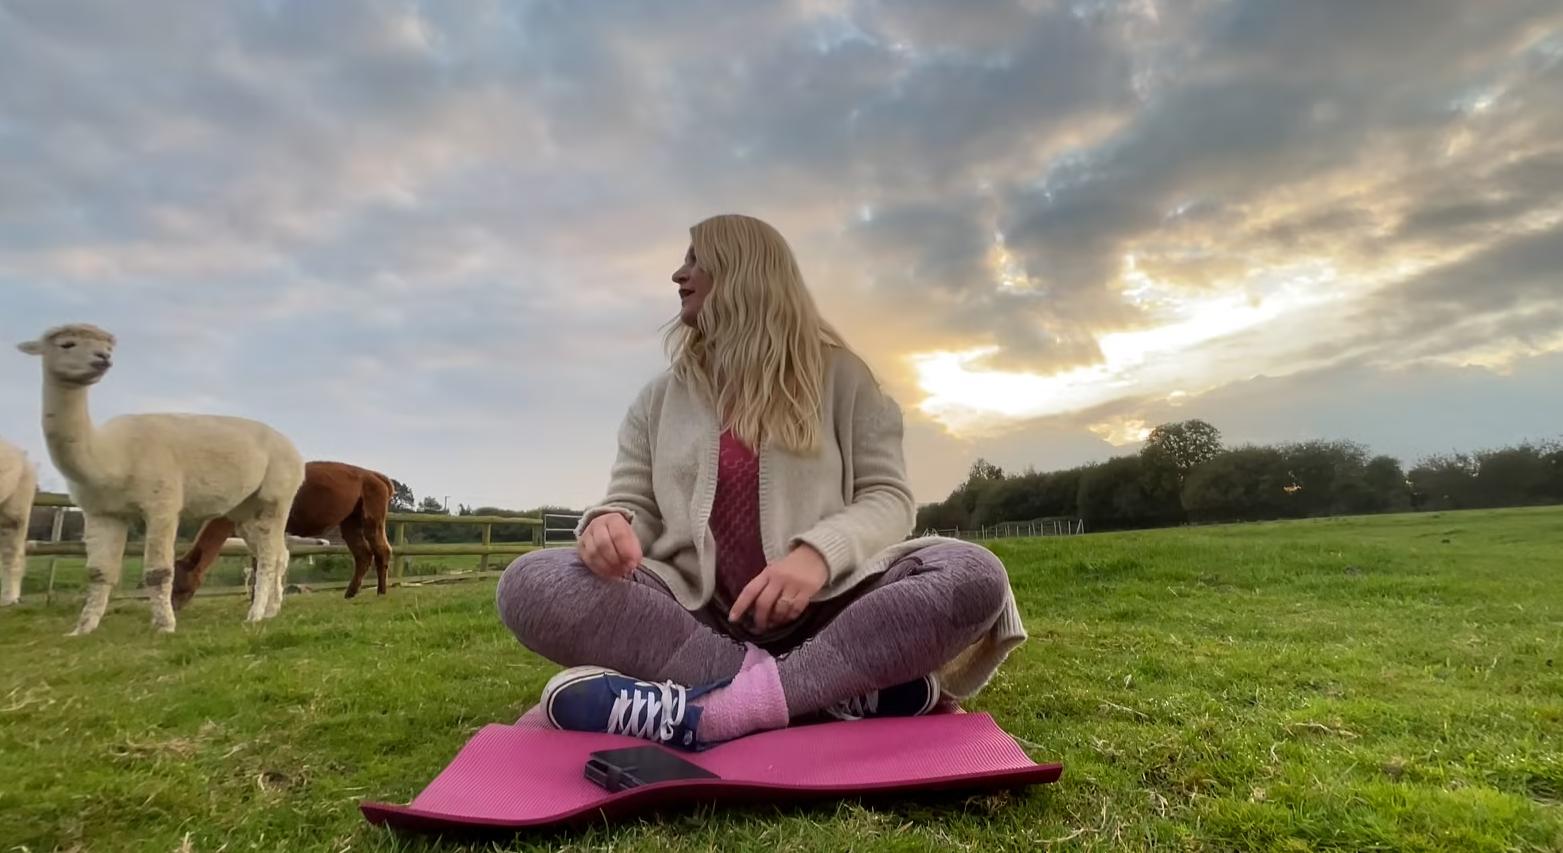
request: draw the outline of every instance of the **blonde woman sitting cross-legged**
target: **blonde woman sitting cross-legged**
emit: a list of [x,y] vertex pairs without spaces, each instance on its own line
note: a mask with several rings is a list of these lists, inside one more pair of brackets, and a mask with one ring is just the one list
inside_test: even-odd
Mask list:
[[691,751],[809,717],[848,719],[926,714],[943,698],[960,700],[976,694],[1026,635],[1002,563],[980,545],[938,537],[910,539],[916,508],[904,474],[902,414],[863,362],[819,315],[788,244],[772,226],[751,217],[725,214],[694,225],[685,261],[673,276],[683,308],[670,336],[673,366],[639,391],[622,423],[607,496],[581,518],[576,549],[540,549],[510,564],[496,588],[499,615],[521,644],[565,669],[548,683],[541,700],[550,721],[561,729],[628,734]]

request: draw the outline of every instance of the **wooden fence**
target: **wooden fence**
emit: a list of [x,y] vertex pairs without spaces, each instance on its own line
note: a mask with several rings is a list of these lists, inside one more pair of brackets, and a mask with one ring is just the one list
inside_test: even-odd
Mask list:
[[[463,580],[497,575],[500,570],[490,570],[490,556],[515,556],[543,547],[573,544],[573,515],[551,514],[541,518],[451,515],[416,513],[388,513],[387,525],[392,541],[392,577],[400,583],[415,557],[475,556],[479,558],[477,572],[449,573],[443,577],[459,576]],[[27,557],[49,557],[47,596],[52,599],[59,557],[86,557],[85,541],[62,541],[65,515],[76,507],[67,494],[39,493],[33,507],[54,509],[50,541],[28,541],[26,548]],[[407,543],[407,526],[418,524],[481,525],[481,543]],[[297,544],[289,542],[289,559],[329,555],[352,556],[346,545]],[[495,525],[532,527],[531,542],[492,542],[492,530]],[[232,543],[221,548],[220,557],[251,557],[251,552],[244,544]],[[323,583],[311,583],[311,589],[344,589],[348,579]],[[247,593],[247,587],[213,586],[212,593]],[[125,589],[122,584],[119,596],[140,597],[147,593],[142,589]],[[138,547],[126,547],[126,558],[141,556]],[[549,527],[550,521],[566,520],[569,527]],[[179,542],[175,553],[182,553],[191,543]],[[372,571],[365,581],[366,587],[374,582]],[[566,534],[568,541],[560,541],[557,534]],[[427,582],[442,576],[423,576]],[[209,594],[204,586],[201,594]]]

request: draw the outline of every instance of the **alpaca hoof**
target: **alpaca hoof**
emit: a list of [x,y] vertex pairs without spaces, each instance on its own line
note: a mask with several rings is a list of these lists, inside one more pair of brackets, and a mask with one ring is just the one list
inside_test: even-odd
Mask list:
[[358,592],[357,590],[349,589],[344,593],[344,598],[351,599],[357,596]]
[[157,633],[168,634],[172,634],[176,632],[176,627],[173,625],[159,625],[154,626]]

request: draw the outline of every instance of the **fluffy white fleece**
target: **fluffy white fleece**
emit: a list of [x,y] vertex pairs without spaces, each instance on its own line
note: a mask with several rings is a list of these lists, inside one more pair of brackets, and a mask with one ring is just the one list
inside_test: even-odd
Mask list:
[[50,456],[84,517],[89,590],[73,636],[95,631],[119,578],[129,525],[141,517],[147,525],[144,584],[153,588],[151,615],[156,630],[174,632],[175,616],[171,601],[177,529],[181,518],[230,517],[258,561],[259,583],[246,622],[274,617],[279,610],[288,558],[284,527],[292,502],[305,477],[304,459],[290,440],[269,425],[253,420],[228,416],[158,413],[128,414],[94,425],[87,406],[88,391],[111,369],[115,336],[92,325],[76,324],[52,328],[36,339],[17,345],[20,351],[41,357],[43,370],[43,428]]
[[25,555],[26,535],[36,492],[37,468],[20,448],[0,437],[0,606],[14,605],[19,601],[26,560]]

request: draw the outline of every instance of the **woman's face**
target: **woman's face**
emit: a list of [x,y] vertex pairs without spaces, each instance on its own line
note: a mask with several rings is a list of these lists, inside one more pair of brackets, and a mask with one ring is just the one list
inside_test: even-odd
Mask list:
[[681,302],[680,320],[687,325],[694,326],[701,307],[712,286],[712,280],[709,273],[698,266],[692,245],[687,251],[683,265],[672,275],[672,281],[678,285]]

